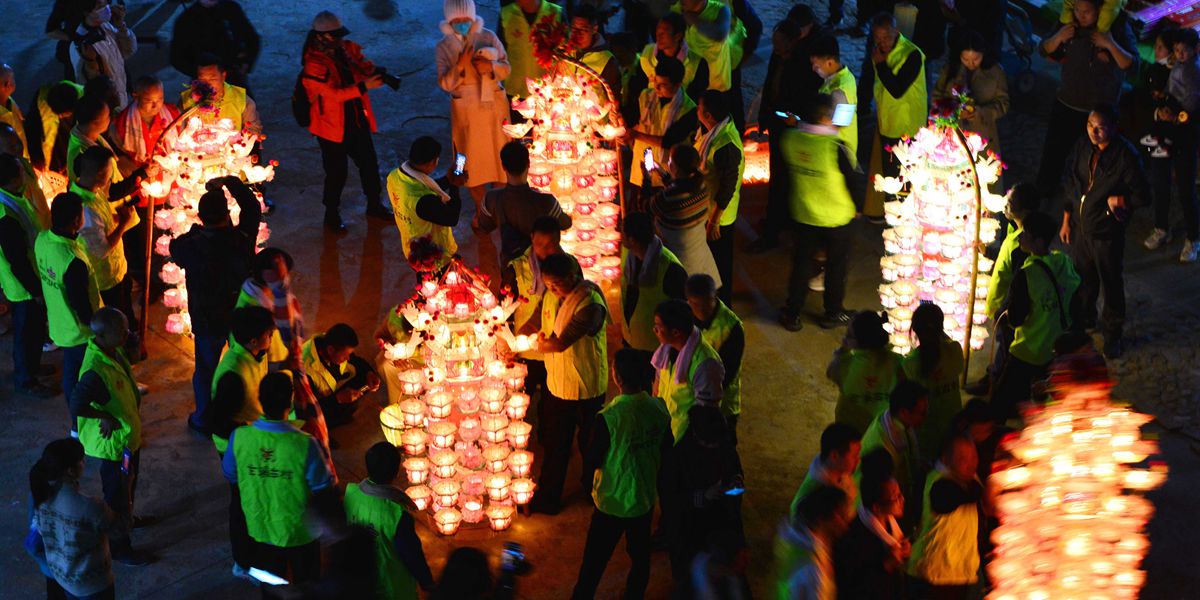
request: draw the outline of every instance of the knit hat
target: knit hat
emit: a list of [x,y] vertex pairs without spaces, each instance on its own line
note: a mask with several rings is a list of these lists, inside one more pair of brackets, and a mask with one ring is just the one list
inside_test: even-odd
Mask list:
[[446,21],[448,22],[463,18],[473,20],[476,18],[476,8],[474,0],[444,0],[444,13]]
[[330,33],[337,37],[343,37],[349,34],[349,30],[343,26],[340,20],[336,15],[329,11],[325,10],[320,12],[315,16],[312,27],[312,30],[319,33]]

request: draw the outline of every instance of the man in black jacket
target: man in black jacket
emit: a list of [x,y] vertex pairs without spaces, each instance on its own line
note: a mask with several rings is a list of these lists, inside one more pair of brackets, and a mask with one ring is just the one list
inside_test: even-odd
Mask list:
[[261,38],[238,3],[233,0],[199,0],[183,12],[175,22],[170,47],[170,62],[175,69],[191,78],[195,78],[197,74],[197,58],[204,53],[215,54],[227,68],[227,82],[245,88],[246,80],[258,57],[261,46]]
[[[242,284],[249,274],[250,261],[254,257],[257,236],[262,214],[258,198],[238,177],[230,176],[211,180],[207,184],[208,191],[198,201],[198,212],[201,223],[170,243],[171,260],[186,271],[186,282],[195,348],[195,366],[193,380],[196,410],[188,419],[189,428],[202,432],[206,431],[202,416],[211,395],[212,378],[230,330],[230,319]],[[240,208],[239,222],[235,227],[231,222],[224,190],[229,190]]]
[[1116,113],[1111,107],[1102,105],[1094,108],[1088,116],[1087,139],[1080,139],[1068,155],[1062,181],[1064,208],[1060,237],[1061,241],[1070,246],[1076,269],[1082,280],[1079,291],[1083,324],[1086,329],[1096,326],[1096,303],[1103,287],[1104,308],[1099,321],[1105,340],[1104,353],[1108,358],[1118,358],[1122,351],[1122,327],[1125,316],[1123,261],[1126,228],[1133,208],[1149,204],[1147,177],[1135,147],[1116,131]]

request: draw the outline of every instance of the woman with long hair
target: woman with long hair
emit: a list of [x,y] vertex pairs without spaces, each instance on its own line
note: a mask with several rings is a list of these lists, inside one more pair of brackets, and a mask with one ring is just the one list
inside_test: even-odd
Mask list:
[[865,432],[872,420],[887,409],[890,395],[896,384],[903,379],[900,356],[892,350],[887,332],[883,326],[886,321],[886,315],[867,311],[854,315],[841,345],[835,351],[826,372],[827,377],[840,387],[835,412],[835,421],[853,426],[860,432]]
[[928,390],[928,415],[918,430],[918,442],[923,458],[931,462],[936,459],[956,415],[962,408],[960,377],[965,365],[962,346],[944,333],[944,312],[936,304],[928,303],[919,306],[913,313],[911,330],[920,344],[902,360],[903,372],[907,379],[917,382]]
[[118,532],[119,525],[115,516],[103,501],[80,494],[79,481],[84,471],[84,448],[77,439],[65,438],[50,443],[44,450],[41,458],[30,470],[29,478],[32,500],[34,528],[40,536],[47,570],[52,576],[47,578],[48,596],[85,600],[103,600],[116,598],[109,546],[109,535]]
[[[949,100],[957,90],[966,95],[970,100],[961,112],[961,126],[964,131],[978,133],[987,143],[987,149],[1000,154],[1000,142],[997,121],[1007,113],[1009,106],[1007,75],[998,63],[997,58],[979,33],[968,30],[959,37],[956,54],[952,55],[941,71],[932,94],[933,102]],[[1002,182],[998,181],[992,186],[993,191],[1003,190]]]

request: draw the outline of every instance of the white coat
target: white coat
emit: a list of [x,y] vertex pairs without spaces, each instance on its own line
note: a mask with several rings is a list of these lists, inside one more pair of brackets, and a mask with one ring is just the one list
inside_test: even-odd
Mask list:
[[[444,20],[440,26],[444,38],[436,46],[436,61],[439,86],[450,95],[450,120],[455,151],[466,155],[467,187],[506,181],[499,157],[500,149],[508,140],[501,127],[509,117],[508,99],[502,84],[511,71],[505,49],[496,34],[483,27],[483,20],[477,17],[464,41]],[[457,63],[465,45],[472,47],[477,55],[481,53],[491,59],[493,70],[492,74],[481,76],[471,65],[459,70]]]

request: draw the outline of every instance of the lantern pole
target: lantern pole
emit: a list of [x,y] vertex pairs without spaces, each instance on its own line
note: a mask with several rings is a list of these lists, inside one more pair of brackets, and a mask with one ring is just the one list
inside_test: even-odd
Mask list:
[[971,167],[971,172],[975,194],[975,216],[972,249],[972,263],[967,312],[967,321],[965,325],[964,356],[964,368],[961,374],[961,382],[964,387],[967,383],[972,339],[977,287],[979,270],[979,252],[982,212],[982,192],[976,162],[966,138],[957,121],[952,127],[957,139],[967,154]]

